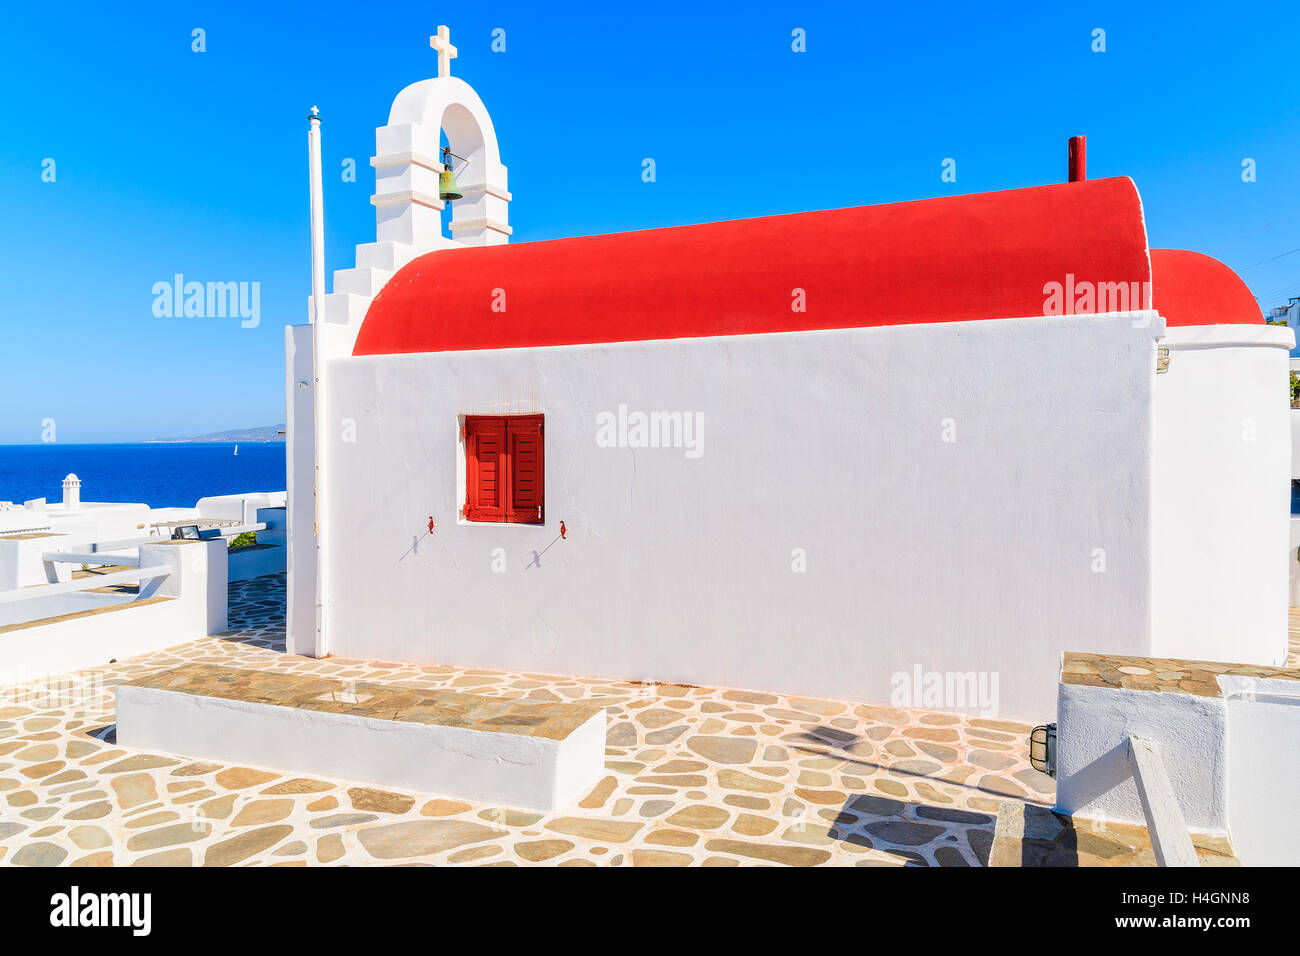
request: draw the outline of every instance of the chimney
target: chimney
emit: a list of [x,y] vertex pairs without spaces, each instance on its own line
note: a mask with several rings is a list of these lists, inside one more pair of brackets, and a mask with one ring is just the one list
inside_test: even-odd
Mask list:
[[1068,142],[1068,181],[1073,182],[1086,181],[1086,137],[1081,135],[1071,137]]
[[63,482],[63,504],[66,511],[77,510],[80,506],[80,491],[81,483],[75,474],[69,473]]

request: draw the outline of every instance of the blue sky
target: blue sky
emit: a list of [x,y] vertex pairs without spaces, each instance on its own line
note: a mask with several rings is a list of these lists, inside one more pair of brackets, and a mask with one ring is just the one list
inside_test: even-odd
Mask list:
[[[373,136],[400,88],[437,72],[427,36],[445,22],[460,53],[452,69],[477,89],[493,115],[512,190],[511,221],[519,241],[1019,187],[1064,180],[1067,136],[1088,135],[1090,177],[1132,175],[1142,195],[1152,245],[1206,251],[1237,269],[1266,306],[1299,292],[1300,236],[1300,78],[1292,42],[1300,30],[1300,4],[917,4],[900,11],[879,5],[750,3],[734,12],[661,2],[615,10],[563,3],[395,4],[12,5],[0,41],[0,291],[0,443],[40,442],[43,419],[55,419],[58,441],[129,441],[274,423],[283,420],[283,325],[305,323],[309,281],[305,112],[315,103],[323,113],[328,269],[351,267],[356,243],[374,241]],[[260,325],[243,329],[238,319],[154,317],[152,285],[177,273],[191,280],[260,282]],[[941,161],[957,159],[957,182],[940,181]],[[506,52],[490,51],[492,29],[506,30]],[[806,30],[807,53],[791,52],[794,28]],[[1257,182],[1242,183],[1242,160],[1257,163]],[[656,160],[657,182],[640,179],[645,157]],[[1095,28],[1106,30],[1106,53],[1090,50]],[[357,182],[342,182],[341,163],[356,160]],[[190,50],[195,27],[206,32],[206,53]],[[41,181],[45,159],[55,160],[55,182]]]

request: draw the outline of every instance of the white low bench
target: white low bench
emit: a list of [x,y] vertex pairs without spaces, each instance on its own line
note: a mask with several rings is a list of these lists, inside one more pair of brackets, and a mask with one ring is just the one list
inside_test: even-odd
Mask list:
[[602,708],[564,703],[486,697],[445,690],[335,680],[316,676],[245,670],[205,664],[188,664],[119,685],[116,690],[117,744],[227,763],[245,764],[541,811],[560,809],[590,789],[604,773],[606,719]]

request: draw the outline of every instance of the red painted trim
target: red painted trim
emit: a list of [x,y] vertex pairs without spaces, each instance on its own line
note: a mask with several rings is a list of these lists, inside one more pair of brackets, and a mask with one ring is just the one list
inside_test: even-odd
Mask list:
[[1232,269],[1212,257],[1184,250],[1152,249],[1150,253],[1152,266],[1154,307],[1165,319],[1168,327],[1231,324],[1260,324],[1264,322],[1263,314],[1248,287]]
[[[1150,277],[1140,199],[1129,178],[1113,178],[991,193],[551,241],[441,250],[415,259],[393,276],[373,301],[356,340],[354,355],[511,348],[990,319],[1042,315],[1047,282],[1148,282]],[[799,288],[805,293],[806,312],[791,309]],[[493,312],[499,289],[505,292],[506,312]]]

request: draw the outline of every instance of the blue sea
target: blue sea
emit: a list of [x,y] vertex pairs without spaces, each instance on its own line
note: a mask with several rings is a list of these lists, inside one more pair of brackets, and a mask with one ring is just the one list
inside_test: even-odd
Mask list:
[[18,502],[43,497],[52,502],[62,500],[62,478],[73,472],[81,479],[81,500],[144,503],[152,507],[193,507],[200,497],[247,492],[283,491],[286,487],[285,443],[239,443],[237,456],[234,442],[183,442],[179,443],[0,445],[0,500]]

